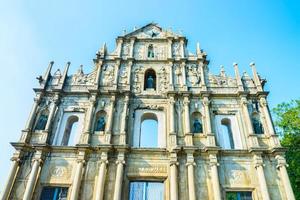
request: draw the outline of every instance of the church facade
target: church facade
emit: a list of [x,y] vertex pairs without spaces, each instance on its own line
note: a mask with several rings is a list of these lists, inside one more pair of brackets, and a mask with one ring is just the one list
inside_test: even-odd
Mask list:
[[52,71],[53,61],[49,65],[44,75],[39,78],[39,87],[34,89],[36,95],[34,99],[32,110],[19,141],[11,143],[16,150],[11,160],[12,165],[3,194],[2,199],[27,200],[33,199],[52,200],[62,199],[109,200],[228,200],[295,200],[286,169],[287,165],[284,157],[285,149],[281,147],[273,126],[267,103],[268,92],[264,91],[265,80],[259,76],[254,63],[249,64],[254,74],[250,77],[247,73],[239,74],[238,64],[233,63],[234,77],[230,77],[222,67],[218,75],[210,74],[206,53],[198,45],[194,54],[187,50],[187,39],[183,35],[163,29],[156,24],[151,23],[127,34],[117,37],[115,51],[109,53],[105,45],[99,49],[94,60],[94,69],[89,73],[84,73],[81,65],[76,74],[68,75],[69,62],[63,70]]

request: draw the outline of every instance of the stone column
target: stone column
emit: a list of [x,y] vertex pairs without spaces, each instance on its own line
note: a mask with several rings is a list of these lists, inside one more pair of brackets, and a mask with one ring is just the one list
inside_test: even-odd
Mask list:
[[264,116],[267,127],[263,127],[266,129],[264,130],[268,130],[268,134],[271,144],[272,147],[280,147],[280,143],[278,138],[275,132],[272,121],[269,111],[267,102],[265,97],[260,97],[260,108],[261,106],[263,116]]
[[259,180],[260,189],[262,197],[263,200],[270,200],[270,198],[268,190],[267,185],[263,168],[264,164],[263,165],[263,160],[261,156],[262,155],[254,155],[253,160],[254,158],[254,162],[255,168],[257,172],[258,182]]
[[245,96],[241,96],[241,103],[242,111],[242,115],[245,120],[245,124],[248,131],[247,130],[247,135],[249,140],[249,144],[250,148],[253,147],[259,147],[258,141],[256,136],[253,130],[252,121],[250,117],[249,111],[248,108],[248,102],[246,97]]
[[185,69],[186,63],[184,62],[181,63],[182,72],[182,76],[183,86],[186,87],[186,67]]
[[117,88],[116,89],[117,86],[119,73],[119,69],[121,64],[121,60],[119,58],[117,61],[116,59],[116,64],[114,70],[114,79],[113,84],[115,87],[116,90]]
[[12,163],[11,167],[6,184],[5,185],[2,195],[1,200],[5,200],[9,199],[11,191],[12,188],[17,175],[19,170],[20,159],[18,155],[17,157],[12,157],[11,159]]
[[201,86],[205,92],[207,89],[205,81],[204,70],[204,65],[200,60],[198,63],[199,68],[200,66],[201,80]]
[[168,38],[168,59],[171,59],[172,57],[172,38]]
[[252,69],[253,76],[254,82],[258,91],[260,92],[263,91],[259,76],[258,75],[256,69],[255,64],[256,63],[252,62],[251,61],[250,66]]
[[203,103],[205,118],[205,129],[206,127],[205,133],[207,137],[207,146],[214,146],[216,145],[215,141],[215,137],[213,133],[212,132],[211,120],[209,107],[210,103],[208,96],[204,96],[203,99],[202,103]]
[[169,86],[170,90],[174,90],[174,86],[173,75],[173,64],[171,61],[169,64]]
[[131,37],[133,38],[130,38],[130,52],[129,57],[132,58],[134,57],[134,49],[135,37]]
[[95,199],[93,200],[103,200],[104,190],[105,183],[106,171],[106,167],[108,163],[107,156],[107,152],[102,152],[101,158],[99,162],[99,169],[97,181],[95,185],[96,187]]
[[[127,82],[130,87],[131,83],[130,85],[131,78],[131,71],[133,63],[134,62],[130,60],[128,63],[128,71]],[[129,89],[130,91],[130,88]]]
[[35,118],[37,109],[39,104],[41,100],[42,95],[41,94],[37,94],[35,98],[34,99],[34,103],[32,107],[32,109],[29,116],[28,120],[25,127],[25,130],[32,130],[33,123]]
[[123,175],[125,160],[125,156],[124,152],[119,152],[118,159],[116,162],[117,166],[117,169],[115,182],[114,195],[113,200],[121,200],[122,188],[123,179]]
[[78,153],[80,154],[77,160],[76,167],[76,169],[72,184],[72,187],[70,196],[70,200],[77,200],[79,195],[81,182],[83,170],[83,168],[85,161],[83,157],[84,157],[84,153],[82,152]]
[[178,188],[177,171],[177,166],[179,163],[177,161],[177,157],[176,153],[172,153],[171,155],[170,166],[170,200],[178,200]]
[[175,147],[177,144],[177,137],[175,129],[175,120],[174,116],[175,116],[174,110],[174,106],[175,102],[174,96],[170,96],[169,103],[169,118],[170,116],[169,121],[169,138],[170,136],[169,144],[171,147]]
[[276,159],[278,163],[277,168],[279,170],[280,174],[280,179],[282,180],[282,184],[285,190],[286,195],[287,199],[288,200],[295,200],[295,197],[292,188],[287,171],[286,169],[287,165],[286,161],[284,157],[280,155],[278,155],[277,154]]
[[184,102],[184,111],[185,127],[185,142],[187,146],[192,146],[193,144],[193,140],[190,128],[190,117],[189,106],[190,100],[189,102],[189,97],[185,96],[184,99],[183,104]]
[[43,162],[42,157],[42,153],[43,152],[39,151],[37,152],[36,153],[34,159],[33,157],[31,172],[28,179],[26,186],[25,192],[24,193],[23,200],[30,200],[32,199],[33,191],[34,193],[34,188],[39,177],[38,176],[41,169],[41,166]]
[[95,107],[96,99],[96,95],[92,95],[89,100],[90,101],[89,104],[90,104],[88,110],[86,120],[85,128],[84,133],[86,133],[90,134],[91,132],[91,128],[93,120],[94,109]]
[[185,44],[184,39],[181,39],[180,42],[180,46],[181,50],[180,48],[181,52],[180,51],[181,55],[181,58],[184,58],[185,57],[185,53],[184,50],[185,52],[184,46]]
[[110,141],[110,140],[112,132],[112,128],[113,118],[114,110],[115,96],[112,96],[110,100],[109,110],[107,118],[107,123],[105,132],[106,136],[106,141],[109,145]]
[[241,79],[238,68],[238,64],[237,63],[233,63],[235,73],[236,81],[237,79],[238,90],[241,91],[239,92],[244,91],[243,84],[241,80]]
[[196,200],[195,184],[194,175],[194,166],[196,166],[196,163],[194,161],[194,157],[192,153],[188,153],[187,156],[187,163],[186,163],[188,175],[188,188],[189,196],[189,200]]
[[118,38],[117,41],[117,56],[120,57],[121,57],[122,49],[123,39],[122,38]]
[[104,60],[100,59],[96,61],[97,63],[96,62],[97,70],[96,78],[95,85],[97,85],[99,88],[101,75],[103,61]]
[[221,192],[219,180],[218,171],[217,166],[218,168],[219,164],[217,160],[217,156],[213,154],[211,154],[209,155],[210,163],[211,175],[212,181],[211,179],[213,190],[214,196],[214,200],[221,200]]
[[49,133],[51,126],[54,116],[55,112],[56,112],[59,101],[59,96],[60,95],[56,94],[52,102],[52,107],[51,107],[49,115],[47,121],[45,128],[45,130],[48,134]]
[[127,94],[124,99],[124,102],[123,111],[121,115],[120,132],[120,144],[122,145],[126,144],[126,127],[127,119],[126,121],[128,106],[129,97]]
[[272,121],[268,108],[267,102],[265,98],[266,97],[261,97],[260,100],[260,105],[262,109],[263,114],[266,119],[267,127],[267,129],[269,133],[269,135],[275,135],[274,127],[273,126]]
[[83,133],[81,135],[80,144],[87,144],[89,143],[89,139],[92,131],[91,128],[92,125],[94,112],[96,100],[96,95],[92,95],[89,100],[89,107],[87,111],[85,120],[84,129]]

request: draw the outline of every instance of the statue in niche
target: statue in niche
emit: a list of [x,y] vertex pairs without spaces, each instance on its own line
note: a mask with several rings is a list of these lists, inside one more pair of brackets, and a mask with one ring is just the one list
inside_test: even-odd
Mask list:
[[41,114],[35,128],[35,130],[44,130],[46,126],[48,118],[48,116],[44,114]]
[[154,89],[154,80],[150,74],[149,77],[147,79],[147,87],[145,88]]
[[202,124],[201,124],[199,119],[195,119],[194,123],[193,124],[193,132],[196,133],[202,133],[203,131],[203,129]]
[[173,55],[175,56],[179,56],[180,54],[180,47],[179,43],[175,43],[173,46]]
[[177,65],[175,70],[176,80],[176,84],[178,85],[182,85],[181,77],[182,75],[181,67],[178,65]]
[[148,47],[148,58],[154,58],[154,48],[152,44],[151,43]]
[[95,131],[104,131],[105,129],[105,123],[106,125],[105,120],[105,118],[103,117],[99,117],[96,123],[96,126]]
[[253,118],[252,121],[253,126],[254,130],[255,133],[258,134],[263,134],[264,133],[262,124],[261,123],[259,119],[255,118]]

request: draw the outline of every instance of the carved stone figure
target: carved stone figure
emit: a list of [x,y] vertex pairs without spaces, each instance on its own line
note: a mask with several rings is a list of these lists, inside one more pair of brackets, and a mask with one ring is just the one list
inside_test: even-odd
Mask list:
[[202,125],[199,120],[200,119],[195,119],[193,123],[193,132],[196,133],[202,133],[203,131]]
[[128,84],[127,78],[128,76],[127,67],[124,65],[123,64],[119,72],[119,81],[120,85]]
[[175,69],[176,83],[178,85],[182,85],[182,70],[180,65],[175,65]]
[[191,85],[191,86],[195,86],[195,85],[199,84],[200,80],[200,72],[198,72],[196,65],[188,65],[187,70],[187,74],[188,80]]
[[41,114],[35,128],[35,130],[44,130],[46,126],[48,118],[49,117],[45,114]]
[[96,126],[95,131],[104,131],[105,129],[105,123],[106,125],[105,118],[103,117],[99,117],[96,123]]
[[154,80],[150,74],[148,78],[147,77],[147,81],[146,88],[149,89],[154,89]]

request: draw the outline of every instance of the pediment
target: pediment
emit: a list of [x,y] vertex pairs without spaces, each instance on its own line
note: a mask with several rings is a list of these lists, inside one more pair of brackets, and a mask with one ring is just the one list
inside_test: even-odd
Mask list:
[[150,39],[161,38],[172,37],[176,37],[181,36],[170,31],[164,30],[161,27],[154,23],[151,23],[125,35],[125,37],[135,37],[141,39]]

